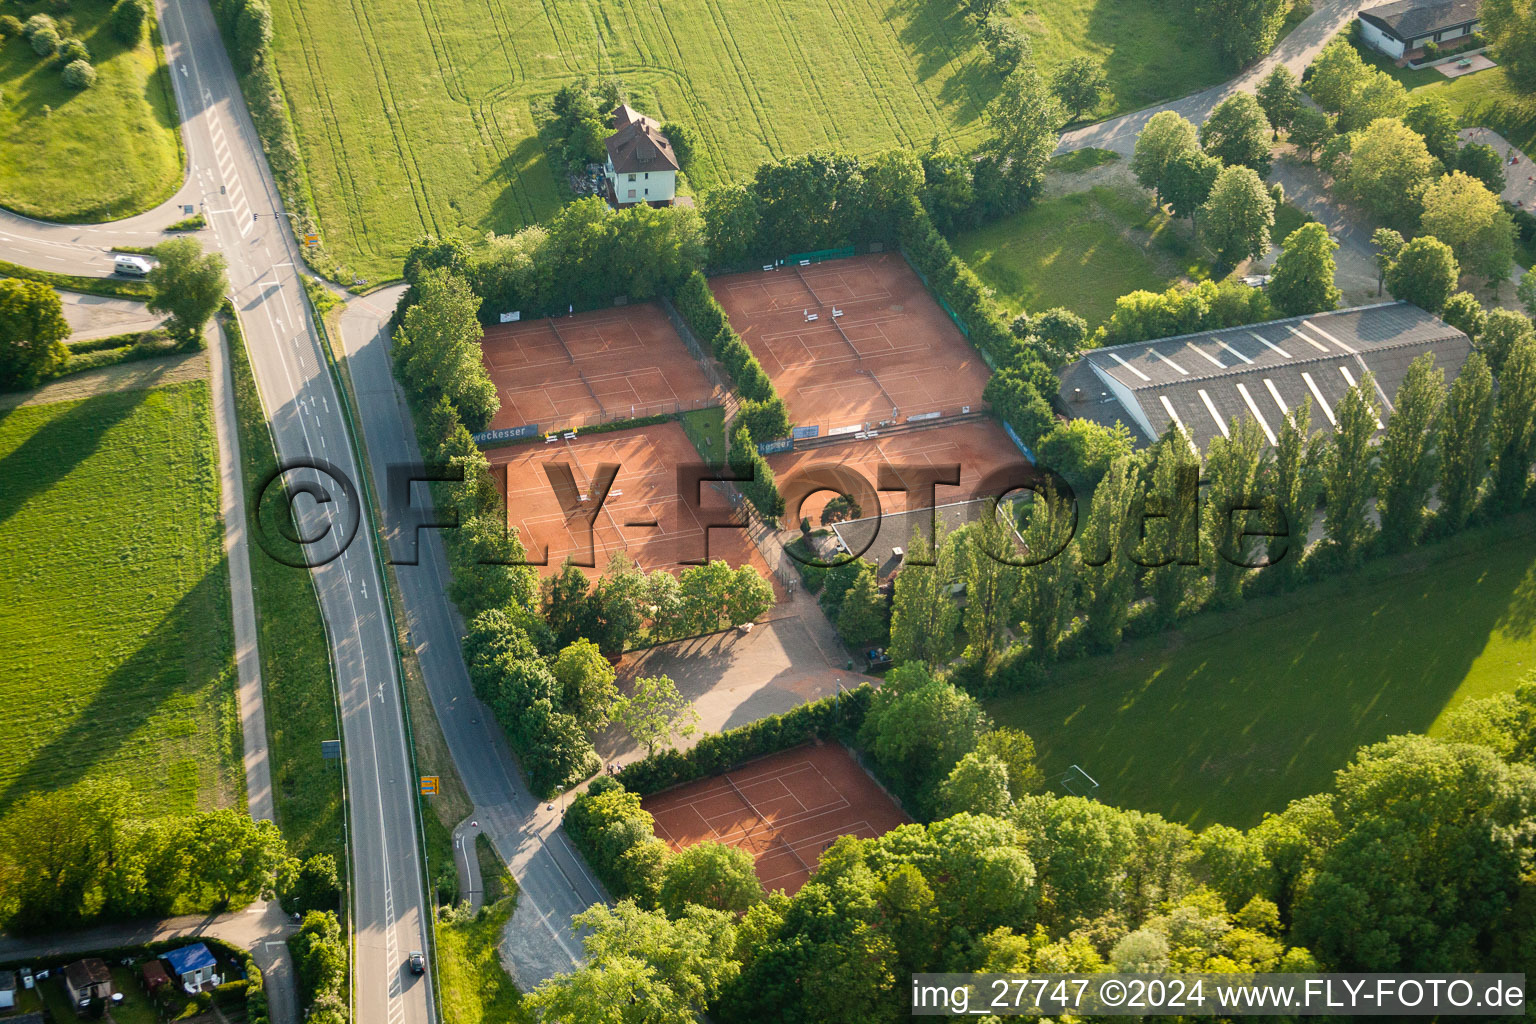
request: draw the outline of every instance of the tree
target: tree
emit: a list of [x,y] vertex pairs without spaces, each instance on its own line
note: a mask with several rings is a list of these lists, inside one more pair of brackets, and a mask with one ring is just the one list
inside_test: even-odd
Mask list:
[[674,737],[686,737],[693,734],[698,718],[697,713],[668,676],[637,678],[630,694],[620,698],[612,707],[609,718],[622,726],[636,743],[645,747],[648,756],[653,755],[658,746],[670,745]]
[[1207,201],[1223,166],[1221,159],[1197,150],[1191,150],[1172,158],[1158,187],[1159,196],[1168,203],[1176,216],[1189,218],[1198,237],[1197,214]]
[[483,333],[477,315],[481,300],[464,279],[443,268],[435,268],[422,275],[417,287],[420,300],[407,311],[395,337],[395,358],[407,385],[431,399],[443,394],[457,409],[463,422],[471,432],[484,429],[501,405],[497,391],[480,356]]
[[1200,557],[1200,525],[1198,511],[1198,484],[1200,476],[1200,455],[1181,426],[1172,422],[1150,452],[1147,485],[1134,514],[1140,523],[1140,536],[1135,555],[1136,563],[1146,568],[1146,588],[1154,599],[1154,613],[1159,623],[1170,624],[1180,615],[1197,576]]
[[194,238],[182,237],[163,242],[155,247],[154,254],[158,262],[147,277],[151,295],[146,304],[151,312],[170,315],[166,328],[180,340],[183,348],[200,347],[203,328],[217,309],[228,287],[224,257],[217,253],[204,254],[200,243]]
[[1494,511],[1512,511],[1524,498],[1528,487],[1532,464],[1536,459],[1536,339],[1528,329],[1514,343],[1498,377],[1498,391],[1492,424],[1491,447],[1494,462],[1490,503]]
[[1408,97],[1406,89],[1403,85],[1384,71],[1372,69],[1349,97],[1339,114],[1338,123],[1340,131],[1355,131],[1381,119],[1402,119],[1408,108]]
[[1074,504],[1048,483],[1044,493],[1037,493],[1029,508],[1029,517],[1023,533],[1023,543],[1028,555],[1025,566],[1020,572],[1016,612],[1028,639],[1030,656],[1047,662],[1056,658],[1062,634],[1076,610],[1081,565],[1079,549],[1071,543],[1077,520]]
[[1141,490],[1140,473],[1129,457],[1117,458],[1094,492],[1086,525],[1077,542],[1083,567],[1082,577],[1087,619],[1086,635],[1091,648],[1102,651],[1111,649],[1120,642],[1134,594],[1134,567],[1125,554],[1134,544],[1135,537],[1132,513]]
[[737,930],[730,914],[697,906],[687,907],[676,920],[662,912],[642,910],[633,901],[624,900],[612,907],[600,903],[573,918],[573,925],[582,930],[586,964],[575,971],[542,982],[523,1002],[536,1021],[602,1024],[693,1024],[737,975],[741,966],[734,954]]
[[1336,118],[1312,106],[1299,106],[1291,118],[1289,132],[1289,140],[1310,162],[1314,153],[1322,148],[1336,136]]
[[724,613],[726,622],[733,627],[752,621],[773,606],[775,600],[772,585],[751,565],[742,565],[733,571],[726,591]]
[[1382,295],[1385,279],[1406,243],[1402,235],[1391,228],[1376,228],[1372,235],[1371,242],[1376,250],[1373,258],[1378,269],[1378,295]]
[[690,904],[740,915],[764,897],[763,887],[756,874],[753,856],[743,849],[711,841],[705,841],[685,848],[667,859],[663,868],[658,903],[672,918],[682,917]]
[[1410,302],[1432,313],[1439,312],[1455,290],[1459,275],[1458,263],[1450,247],[1433,236],[1423,235],[1404,245],[1386,275],[1386,284],[1396,298]]
[[1045,776],[1036,763],[1036,749],[1032,738],[1021,730],[1010,728],[997,728],[982,735],[977,741],[976,754],[997,758],[1006,767],[1008,789],[1012,800],[1044,788]]
[[285,911],[291,914],[305,914],[311,911],[338,912],[341,898],[340,877],[334,856],[327,854],[316,854],[301,862],[296,858],[288,858],[278,870],[275,888]]
[[1456,171],[1441,178],[1426,189],[1423,200],[1422,229],[1450,246],[1460,265],[1465,271],[1482,275],[1492,287],[1508,276],[1513,265],[1514,247],[1514,226],[1510,214],[1504,210],[1498,197],[1480,181],[1460,171]]
[[449,586],[450,595],[464,615],[471,617],[489,608],[514,606],[525,608],[531,606],[537,580],[531,567],[525,564],[527,557],[515,530],[505,525],[504,514],[474,517],[461,523],[448,550],[448,560],[454,574]]
[[1440,503],[1436,513],[1436,524],[1448,532],[1457,532],[1465,526],[1476,505],[1480,488],[1487,474],[1492,424],[1492,376],[1482,355],[1474,350],[1451,385],[1443,409],[1436,448],[1439,456],[1439,476],[1437,494]]
[[1288,7],[1284,0],[1199,0],[1194,9],[1204,30],[1209,32],[1216,42],[1228,69],[1234,71],[1248,65],[1270,50],[1278,38]]
[[1310,222],[1294,230],[1282,243],[1283,249],[1274,266],[1272,279],[1267,289],[1270,299],[1278,313],[1285,316],[1298,316],[1337,308],[1342,293],[1335,283],[1336,267],[1334,253],[1338,246],[1322,223]]
[[1453,294],[1448,300],[1440,315],[1446,323],[1462,331],[1475,343],[1486,327],[1487,315],[1474,295],[1469,292],[1464,291]]
[[1174,111],[1166,110],[1153,115],[1137,138],[1130,168],[1142,187],[1155,192],[1160,188],[1170,163],[1176,157],[1199,149],[1198,133],[1194,125]]
[[1457,169],[1481,181],[1490,192],[1497,195],[1504,191],[1506,184],[1503,161],[1497,151],[1487,144],[1473,142],[1463,146],[1453,160],[1445,161],[1448,168],[1453,166]]
[[1434,445],[1440,431],[1439,418],[1446,396],[1444,371],[1434,366],[1434,353],[1426,352],[1411,364],[1395,397],[1395,408],[1380,445],[1379,462],[1380,485],[1377,507],[1381,524],[1382,538],[1388,551],[1399,551],[1417,544],[1426,523],[1426,507],[1431,489],[1437,476],[1439,454]]
[[919,530],[914,530],[903,566],[894,579],[890,634],[890,656],[895,663],[918,661],[933,669],[948,662],[954,651],[955,635],[960,611],[949,592],[956,574],[954,547],[940,532],[937,536],[937,552]]
[[1320,452],[1314,451],[1311,427],[1311,400],[1307,398],[1283,418],[1276,444],[1271,494],[1266,502],[1266,513],[1274,532],[1267,543],[1267,561],[1271,571],[1278,571],[1284,584],[1291,585],[1299,578],[1302,559],[1306,552],[1309,533],[1315,517],[1316,500],[1320,487],[1318,465]]
[[87,89],[94,85],[97,77],[97,71],[87,59],[77,58],[66,64],[61,73],[61,79],[67,87],[79,90]]
[[1377,472],[1370,441],[1379,427],[1379,414],[1373,374],[1366,373],[1336,405],[1336,433],[1327,440],[1322,459],[1322,477],[1325,500],[1325,526],[1346,567],[1360,562],[1373,531],[1369,515],[1370,501],[1376,495]]
[[1315,876],[1296,906],[1293,933],[1333,969],[1347,971],[1397,971],[1501,969],[1500,959],[1489,955],[1500,936],[1518,928],[1518,890],[1529,883],[1528,855],[1519,836],[1529,829],[1536,798],[1536,773],[1528,766],[1504,764],[1490,749],[1399,735],[1360,751],[1353,762],[1337,774],[1333,810],[1338,838],[1321,854]]
[[1488,362],[1489,368],[1496,380],[1500,379],[1509,358],[1519,339],[1533,335],[1533,325],[1528,318],[1514,311],[1496,308],[1484,317],[1482,329],[1475,341],[1474,348],[1483,353]]
[[11,390],[35,386],[61,370],[68,360],[68,351],[63,343],[70,333],[70,328],[62,313],[62,303],[57,293],[45,284],[17,278],[2,278],[0,282],[0,389]]
[[1212,567],[1212,600],[1218,607],[1235,605],[1241,597],[1241,582],[1249,567],[1258,564],[1253,552],[1253,536],[1265,532],[1256,525],[1262,497],[1261,477],[1264,469],[1265,439],[1257,424],[1249,417],[1233,424],[1228,435],[1213,438],[1208,446],[1206,475],[1209,481],[1206,503],[1205,541]]
[[1429,153],[1448,167],[1455,164],[1458,154],[1458,137],[1459,119],[1448,101],[1437,93],[1416,95],[1410,102],[1402,118],[1405,124],[1424,138]]
[[1018,590],[1020,556],[1015,546],[1015,534],[1008,520],[1011,514],[1007,508],[994,502],[988,502],[982,506],[977,519],[967,527],[963,547],[963,565],[966,584],[966,603],[962,618],[967,641],[965,656],[985,668],[990,667]]
[[1440,164],[1429,152],[1422,137],[1398,120],[1383,117],[1350,136],[1352,142],[1345,167],[1335,175],[1345,196],[1356,201],[1377,218],[1391,225],[1406,228],[1414,226],[1421,211],[1424,191],[1440,172]]
[[1097,107],[1103,92],[1107,87],[1108,81],[1101,61],[1085,55],[1074,58],[1057,68],[1052,77],[1051,88],[1053,93],[1070,114],[1072,120],[1076,120]]
[[862,561],[857,562],[858,571],[843,598],[837,618],[838,633],[845,643],[857,647],[879,642],[886,633],[886,609],[884,599],[880,593],[872,564]]
[[597,645],[586,639],[580,639],[563,648],[553,663],[552,670],[561,695],[561,707],[575,718],[582,728],[589,730],[600,727],[607,719],[608,710],[618,698],[614,669],[600,651]]
[[1536,274],[1526,273],[1521,278],[1517,287],[1517,297],[1526,310],[1529,317],[1536,318]]
[[1242,165],[1253,169],[1261,179],[1268,174],[1270,163],[1269,147],[1272,128],[1258,102],[1251,93],[1237,92],[1217,106],[1202,125],[1199,134],[1201,145],[1205,152],[1219,158],[1227,165]]
[[1247,166],[1227,166],[1220,172],[1204,207],[1206,222],[1205,234],[1207,243],[1216,255],[1218,266],[1228,270],[1247,259],[1262,256],[1270,246],[1270,230],[1274,222],[1274,202],[1257,173]]
[[904,800],[908,794],[925,810],[935,802],[937,784],[960,758],[976,748],[979,737],[990,729],[990,720],[974,698],[947,682],[933,680],[920,666],[908,664],[892,670],[871,705],[861,731],[862,743],[888,777],[899,782]]
[[1280,128],[1289,128],[1296,113],[1301,107],[1300,91],[1294,76],[1284,64],[1278,62],[1268,75],[1261,82],[1256,93],[1256,98],[1277,139]]
[[113,34],[128,47],[135,47],[142,42],[146,34],[149,10],[147,0],[116,0],[111,9],[111,26]]
[[1059,104],[1047,88],[1037,68],[1029,61],[1023,61],[1004,79],[1001,89],[984,111],[984,116],[991,133],[987,149],[1000,163],[1005,184],[1011,192],[1009,209],[1015,209],[1037,193],[1043,180],[1045,167],[1058,143],[1060,128],[1065,119]]
[[1485,33],[1490,41],[1511,82],[1520,90],[1528,94],[1536,90],[1536,10],[1528,0],[1492,0],[1488,7],[1480,11]]
[[755,251],[760,218],[756,196],[741,183],[716,186],[705,194],[702,208],[707,242],[711,265],[724,267],[735,266],[745,262]]
[[997,757],[973,751],[964,755],[955,765],[939,788],[940,814],[946,817],[962,813],[1003,817],[1011,802],[1007,765]]

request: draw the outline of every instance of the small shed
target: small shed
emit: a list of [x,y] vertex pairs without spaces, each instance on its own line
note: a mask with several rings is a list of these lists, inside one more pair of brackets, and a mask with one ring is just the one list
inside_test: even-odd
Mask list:
[[9,1010],[14,1008],[16,1004],[16,997],[17,981],[15,971],[0,971],[0,1010]]
[[190,994],[218,984],[215,974],[217,967],[216,960],[205,944],[199,943],[165,953],[163,957],[183,989]]
[[172,980],[159,960],[151,960],[142,965],[140,971],[142,984],[146,992],[152,996],[163,986],[172,984]]
[[87,1007],[93,999],[109,1000],[112,994],[111,976],[107,966],[100,958],[85,958],[67,965],[64,972],[64,982],[67,993],[76,1009]]

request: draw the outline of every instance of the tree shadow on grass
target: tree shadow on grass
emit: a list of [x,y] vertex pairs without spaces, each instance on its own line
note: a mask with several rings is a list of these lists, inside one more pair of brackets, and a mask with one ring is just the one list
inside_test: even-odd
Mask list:
[[[0,459],[0,526],[5,523],[33,498],[48,491],[95,451],[110,430],[130,416],[149,394],[149,390],[134,390],[102,395],[77,401],[68,411],[50,419],[13,450]],[[18,409],[0,413],[0,424],[20,413]]]
[[[160,777],[131,779],[156,809],[186,812],[195,809],[198,778],[206,775],[208,765],[199,763],[212,750],[229,750],[231,737],[218,737],[218,742],[197,741],[195,724],[181,712],[194,712],[217,729],[225,717],[199,698],[211,684],[232,689],[234,676],[230,634],[228,565],[222,557],[169,611],[143,639],[137,651],[106,674],[90,699],[54,737],[34,752],[12,782],[0,791],[0,818],[21,797],[39,788],[64,789],[112,764],[130,744],[144,741],[140,731],[159,718],[158,733],[147,741],[159,745]],[[232,750],[237,761],[240,747],[235,737]],[[213,769],[222,778],[224,765]]]

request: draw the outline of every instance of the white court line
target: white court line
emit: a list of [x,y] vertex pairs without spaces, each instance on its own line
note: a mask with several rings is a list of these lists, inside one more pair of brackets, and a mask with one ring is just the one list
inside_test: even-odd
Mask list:
[[1108,353],[1118,364],[1127,369],[1144,382],[1151,383],[1151,378],[1134,366],[1127,362],[1117,354],[1113,352]]
[[1287,359],[1291,358],[1290,354],[1286,351],[1255,332],[1249,331],[1250,336],[1268,348]]
[[1277,438],[1264,417],[1257,404],[1244,383],[1238,382],[1236,386],[1239,393],[1263,431],[1271,446],[1277,444]]
[[1287,405],[1273,381],[1269,378],[1264,378],[1263,381],[1268,391],[1281,412],[1283,416],[1288,415],[1290,411]]
[[1294,336],[1308,343],[1317,350],[1326,354],[1330,354],[1326,346],[1304,334],[1293,326],[1289,324],[1282,325]]
[[1335,337],[1311,321],[1304,321],[1304,326],[1308,327],[1314,332],[1331,342],[1347,353],[1353,355],[1357,354],[1356,350],[1348,345],[1340,341]]
[[1195,353],[1214,365],[1219,369],[1227,369],[1226,365],[1205,351],[1197,347],[1191,342],[1186,342],[1186,346]]
[[1182,376],[1188,376],[1188,371],[1168,357],[1154,349],[1149,347],[1147,350],[1148,355],[1156,358],[1166,363],[1172,367]]
[[1253,360],[1234,348],[1225,341],[1217,340],[1220,347],[1246,364],[1253,364]]
[[1222,419],[1208,393],[1205,389],[1199,389],[1198,393],[1208,412],[1224,437],[1230,437],[1230,433],[1226,424]]
[[1337,428],[1337,421],[1331,408],[1309,372],[1303,371],[1302,377],[1316,400],[1326,415],[1331,425]]

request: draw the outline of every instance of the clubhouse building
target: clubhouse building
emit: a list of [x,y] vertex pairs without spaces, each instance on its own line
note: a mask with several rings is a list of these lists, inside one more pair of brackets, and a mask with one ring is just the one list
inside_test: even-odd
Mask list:
[[1479,18],[1481,0],[1397,0],[1395,2],[1362,10],[1357,16],[1362,40],[1375,49],[1393,58],[1418,58],[1426,45],[1432,42],[1438,47],[1455,46],[1465,41],[1466,37],[1481,30]]

